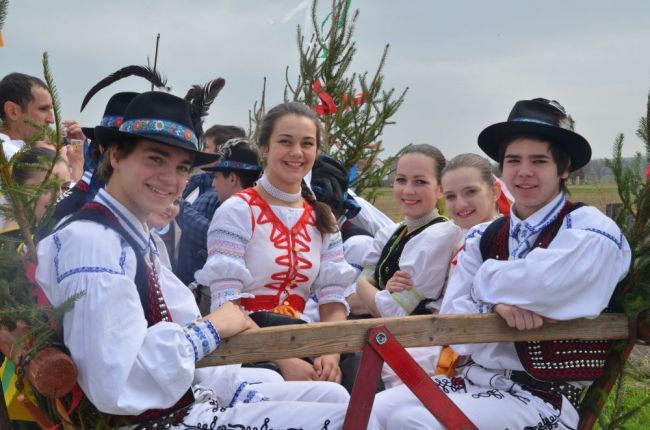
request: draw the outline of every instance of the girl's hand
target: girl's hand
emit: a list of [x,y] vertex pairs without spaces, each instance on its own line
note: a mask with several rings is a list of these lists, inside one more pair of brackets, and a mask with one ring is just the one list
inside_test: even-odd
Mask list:
[[413,288],[413,285],[410,274],[407,272],[398,270],[394,274],[386,284],[386,290],[392,293],[398,292],[409,289]]
[[314,364],[314,368],[318,376],[318,380],[340,383],[342,379],[342,374],[339,366],[340,356],[339,354],[326,354],[315,359]]
[[289,358],[275,361],[279,368],[281,374],[286,381],[315,381],[319,380],[319,376],[313,366],[305,360],[298,358]]

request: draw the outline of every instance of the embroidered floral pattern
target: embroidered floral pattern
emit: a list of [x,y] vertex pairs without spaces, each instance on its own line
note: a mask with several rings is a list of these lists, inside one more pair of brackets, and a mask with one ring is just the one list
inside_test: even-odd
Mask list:
[[106,127],[119,129],[123,122],[123,116],[110,116],[108,115],[103,117],[100,123],[100,125]]
[[157,119],[132,119],[121,124],[119,130],[123,132],[140,134],[141,133],[153,133],[178,138],[192,145],[198,150],[198,140],[194,132],[188,127],[181,124],[170,121]]

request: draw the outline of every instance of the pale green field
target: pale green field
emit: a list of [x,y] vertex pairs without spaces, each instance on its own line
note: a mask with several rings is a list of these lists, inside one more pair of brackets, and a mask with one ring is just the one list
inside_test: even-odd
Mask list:
[[[617,203],[620,202],[615,183],[604,183],[602,184],[597,184],[570,186],[570,200],[576,202],[580,201],[596,207],[605,213],[605,206],[609,203]],[[399,208],[395,202],[393,197],[391,188],[386,187],[379,190],[375,203],[376,206],[393,220],[397,221],[401,219]]]

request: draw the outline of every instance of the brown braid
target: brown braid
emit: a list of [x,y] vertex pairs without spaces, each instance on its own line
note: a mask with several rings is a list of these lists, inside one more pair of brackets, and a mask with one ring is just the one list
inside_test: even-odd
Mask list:
[[327,204],[317,201],[312,192],[303,180],[301,184],[301,190],[303,199],[309,203],[313,207],[316,224],[316,228],[323,234],[328,233],[334,233],[338,231],[338,225],[329,206]]

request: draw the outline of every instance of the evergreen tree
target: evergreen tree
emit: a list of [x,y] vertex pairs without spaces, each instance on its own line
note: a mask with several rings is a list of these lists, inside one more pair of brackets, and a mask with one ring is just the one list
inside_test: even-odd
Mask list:
[[[617,287],[611,302],[613,310],[627,314],[632,320],[637,322],[637,335],[646,342],[650,341],[650,314],[648,310],[650,299],[650,180],[644,180],[643,169],[643,155],[638,151],[631,165],[626,165],[622,152],[624,138],[623,134],[619,134],[615,140],[613,148],[613,158],[605,161],[614,174],[621,202],[621,206],[615,220],[630,244],[632,260],[629,272]],[[609,357],[605,374],[591,387],[581,405],[581,414],[593,413],[592,417],[597,416],[601,428],[606,429],[622,428],[626,422],[639,411],[650,403],[650,397],[634,406],[624,405],[625,382],[623,378],[623,368],[635,344],[635,338],[616,343]],[[645,159],[650,162],[650,94],[648,98],[646,115],[640,119],[637,134],[645,144]],[[614,387],[613,407],[610,414],[600,414],[602,407],[607,399],[607,392],[602,390]],[[640,375],[632,369],[626,369],[626,373],[630,373],[635,381]]]
[[[299,101],[313,107],[320,116],[324,131],[323,150],[343,164],[346,169],[357,168],[358,172],[352,186],[356,191],[374,199],[374,193],[389,172],[395,156],[380,160],[379,156],[383,149],[381,138],[384,127],[393,123],[391,119],[403,103],[408,87],[399,93],[392,88],[388,90],[384,89],[384,77],[382,72],[390,45],[385,46],[376,70],[373,74],[350,72],[350,67],[357,48],[352,38],[359,11],[350,12],[350,0],[332,0],[330,13],[322,20],[317,17],[317,0],[312,3],[311,16],[314,32],[308,38],[299,25],[297,31],[297,40],[299,51],[299,74],[293,83],[289,76],[289,66],[285,69],[286,83],[284,101]],[[256,105],[250,115],[252,134],[256,134],[252,122],[259,126],[259,120],[263,115],[263,98],[260,107]]]
[[[15,220],[19,226],[24,246],[17,251],[19,240],[0,234],[0,328],[3,332],[0,338],[0,351],[8,355],[16,350],[25,352],[25,361],[17,366],[18,374],[23,373],[27,362],[32,358],[45,346],[53,341],[60,341],[61,337],[54,329],[62,316],[78,297],[72,297],[57,309],[39,306],[34,301],[34,286],[26,277],[27,268],[36,263],[36,245],[33,237],[39,224],[48,221],[50,213],[46,213],[42,220],[35,219],[35,207],[43,193],[49,192],[52,196],[49,206],[52,212],[60,182],[51,175],[57,160],[41,160],[33,165],[21,165],[20,160],[23,154],[33,148],[36,142],[45,140],[55,146],[57,155],[59,154],[62,140],[61,136],[60,115],[58,95],[50,72],[48,54],[43,53],[43,62],[44,78],[53,102],[55,127],[29,122],[36,130],[35,134],[16,154],[7,159],[0,139],[0,192],[6,203],[0,205],[0,212],[3,217]],[[12,177],[15,168],[26,168],[46,171],[45,178],[40,184],[27,186],[17,184]],[[46,401],[36,393],[40,406],[46,409]],[[0,421],[0,428],[11,428],[8,423]],[[16,380],[17,387],[24,382],[20,376]],[[25,329],[16,330],[17,326],[25,322]],[[4,405],[4,395],[1,400],[0,411]],[[0,419],[9,419],[1,416]]]

